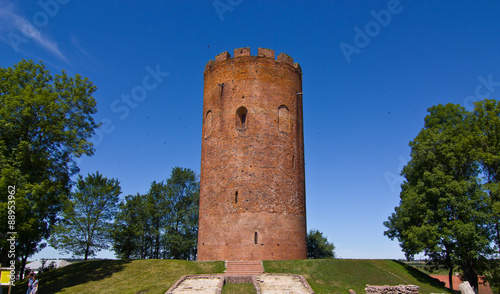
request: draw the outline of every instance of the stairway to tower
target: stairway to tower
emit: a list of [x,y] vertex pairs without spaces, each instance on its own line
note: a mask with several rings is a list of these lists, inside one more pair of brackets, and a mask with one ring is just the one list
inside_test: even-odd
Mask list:
[[226,261],[226,270],[224,274],[226,276],[241,276],[258,275],[265,272],[264,271],[261,261]]

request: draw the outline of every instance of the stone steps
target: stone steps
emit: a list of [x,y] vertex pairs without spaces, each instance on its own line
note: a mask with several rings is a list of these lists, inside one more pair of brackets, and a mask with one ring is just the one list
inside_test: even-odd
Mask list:
[[224,274],[226,276],[240,276],[257,275],[265,272],[264,271],[261,261],[227,261],[226,264],[226,270]]

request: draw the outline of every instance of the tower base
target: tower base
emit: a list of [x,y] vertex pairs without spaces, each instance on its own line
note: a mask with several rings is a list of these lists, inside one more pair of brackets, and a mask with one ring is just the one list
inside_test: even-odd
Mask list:
[[[205,226],[213,229],[209,231],[200,231],[198,245],[198,253],[197,260],[202,261],[227,260],[236,261],[259,260],[284,260],[307,259],[306,231],[304,233],[306,220],[304,216],[288,215],[282,215],[274,213],[233,213],[230,214],[205,215],[200,221],[200,226]],[[223,229],[230,226],[233,229],[228,232]]]

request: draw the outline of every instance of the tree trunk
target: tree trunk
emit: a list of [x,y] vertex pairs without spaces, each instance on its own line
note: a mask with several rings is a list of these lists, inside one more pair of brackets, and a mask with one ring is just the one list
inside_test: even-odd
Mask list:
[[475,267],[475,261],[474,259],[469,257],[463,264],[463,281],[468,281],[473,288],[476,294],[477,292],[478,294],[478,279]]
[[22,256],[21,259],[20,276],[21,281],[24,277],[24,275],[26,263],[28,256],[26,255],[24,256]]
[[89,245],[87,244],[85,252],[85,255],[84,260],[87,261],[89,252]]
[[454,265],[452,261],[450,253],[451,251],[450,247],[452,247],[447,243],[445,243],[446,254],[445,261],[445,262],[449,269],[449,286],[452,291],[453,289],[453,280],[452,282],[453,276],[453,271]]
[[453,289],[453,280],[452,282],[453,274],[453,266],[450,266],[449,271],[449,286],[452,291]]
[[155,259],[159,259],[160,247],[160,235],[158,232],[156,237],[155,252]]

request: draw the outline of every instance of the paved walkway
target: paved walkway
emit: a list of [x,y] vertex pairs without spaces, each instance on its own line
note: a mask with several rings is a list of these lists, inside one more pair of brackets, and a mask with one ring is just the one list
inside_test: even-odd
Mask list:
[[213,294],[217,294],[219,285],[224,277],[218,276],[212,277],[204,277],[184,279],[182,282],[175,287],[172,292],[166,292],[174,294],[180,293],[187,294],[189,293],[196,294],[202,293]]
[[282,293],[291,294],[309,294],[313,293],[312,290],[307,288],[299,277],[295,275],[273,274],[263,274],[257,277],[257,281],[260,286],[262,294],[284,294]]
[[[178,294],[176,293],[189,294],[196,294],[203,293],[218,294],[221,289],[225,279],[236,279],[238,280],[245,279],[253,280],[254,285],[259,289],[261,294],[309,294],[314,293],[304,278],[298,275],[282,274],[268,274],[264,273],[264,269],[261,261],[228,261],[226,264],[226,272],[222,275],[204,275],[186,276],[180,279],[167,293]],[[225,282],[232,282],[227,280]]]

